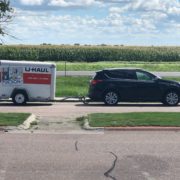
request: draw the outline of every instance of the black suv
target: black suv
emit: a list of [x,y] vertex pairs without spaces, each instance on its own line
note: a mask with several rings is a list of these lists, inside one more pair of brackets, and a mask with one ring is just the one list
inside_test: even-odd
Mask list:
[[180,98],[180,83],[174,81],[164,80],[151,73],[145,71],[140,69],[106,69],[101,71],[96,72],[96,74],[90,84],[89,93],[89,98],[93,101],[103,101],[107,105],[116,105],[119,101],[122,102],[161,102],[166,105],[173,106],[178,105]]

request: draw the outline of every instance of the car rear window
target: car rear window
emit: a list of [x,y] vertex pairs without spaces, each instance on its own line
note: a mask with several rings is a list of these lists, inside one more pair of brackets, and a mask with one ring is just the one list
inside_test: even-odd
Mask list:
[[100,79],[104,80],[102,79],[107,79],[107,76],[102,72],[97,72],[93,79],[96,80],[102,80]]

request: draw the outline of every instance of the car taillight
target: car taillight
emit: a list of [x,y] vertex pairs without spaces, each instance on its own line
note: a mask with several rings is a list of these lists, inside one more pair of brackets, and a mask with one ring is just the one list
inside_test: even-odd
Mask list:
[[101,80],[92,80],[91,83],[93,85],[95,85],[103,81]]

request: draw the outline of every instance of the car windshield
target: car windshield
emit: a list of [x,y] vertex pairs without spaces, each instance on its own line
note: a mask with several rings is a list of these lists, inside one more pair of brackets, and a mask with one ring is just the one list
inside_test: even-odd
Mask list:
[[158,75],[154,75],[156,74],[150,73],[154,76],[156,77],[154,78],[161,79],[163,78]]
[[161,79],[163,78],[158,75],[153,73],[147,72],[150,74],[155,77],[153,78],[156,79]]

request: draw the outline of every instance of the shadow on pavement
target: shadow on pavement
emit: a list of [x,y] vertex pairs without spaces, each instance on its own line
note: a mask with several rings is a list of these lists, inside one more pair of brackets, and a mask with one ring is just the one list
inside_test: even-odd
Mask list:
[[151,104],[145,103],[126,103],[120,104],[113,106],[106,106],[105,104],[97,103],[90,103],[88,104],[76,104],[76,106],[87,107],[87,106],[90,107],[108,107],[106,108],[113,107],[167,107],[171,108],[172,107],[176,107],[180,106],[180,105],[176,106],[166,106],[162,104],[152,103]]
[[50,103],[28,103],[25,105],[15,105],[12,103],[0,103],[0,107],[5,106],[9,106],[14,107],[12,106],[17,107],[28,107],[33,106],[31,107],[42,106],[51,106],[54,104]]

